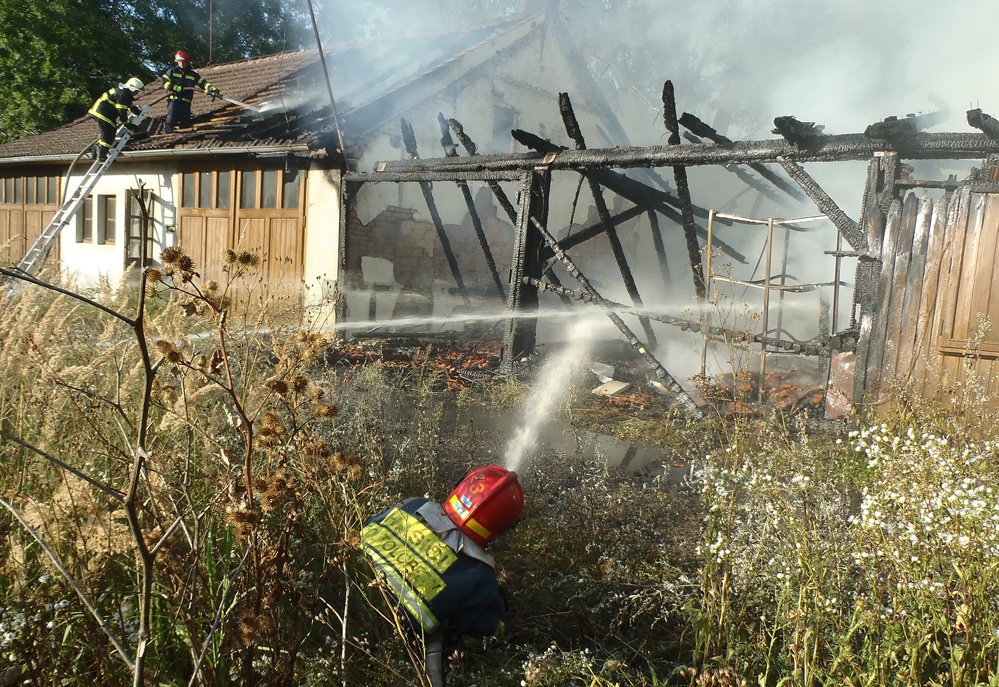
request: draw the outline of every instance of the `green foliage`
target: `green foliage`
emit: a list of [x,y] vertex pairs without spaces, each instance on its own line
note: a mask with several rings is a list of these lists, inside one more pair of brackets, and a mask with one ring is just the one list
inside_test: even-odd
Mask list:
[[212,6],[214,21],[209,32],[208,0],[157,0],[134,3],[75,0],[54,0],[42,3],[0,0],[0,72],[4,77],[0,82],[0,141],[12,140],[50,129],[84,114],[99,94],[113,84],[135,75],[147,82],[160,75],[178,49],[186,49],[197,66],[228,61],[300,47],[307,19],[300,4],[284,0],[214,0]]

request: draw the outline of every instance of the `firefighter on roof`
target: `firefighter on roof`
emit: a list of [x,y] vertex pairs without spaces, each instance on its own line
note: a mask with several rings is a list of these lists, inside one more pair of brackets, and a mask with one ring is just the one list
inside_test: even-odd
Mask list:
[[200,88],[213,98],[221,95],[219,89],[205,79],[191,67],[191,62],[187,53],[180,49],[175,55],[175,66],[167,70],[162,76],[164,83],[163,87],[168,93],[167,114],[164,126],[164,133],[171,133],[175,127],[186,127],[190,125],[191,109],[194,87]]
[[119,83],[102,94],[94,103],[88,113],[98,124],[100,132],[96,147],[96,156],[99,161],[105,160],[114,142],[119,121],[131,129],[131,115],[138,115],[141,110],[132,104],[136,93],[145,89],[142,81],[136,77],[131,77],[123,84]]
[[426,498],[414,497],[388,508],[372,518],[361,531],[362,548],[381,578],[393,602],[410,629],[423,640],[426,669],[433,687],[444,687],[443,658],[445,639],[454,640],[462,636],[485,637],[502,630],[508,606],[498,583],[493,558],[483,549],[519,520],[523,505],[523,492],[516,473],[491,465],[473,470],[464,476],[442,505]]

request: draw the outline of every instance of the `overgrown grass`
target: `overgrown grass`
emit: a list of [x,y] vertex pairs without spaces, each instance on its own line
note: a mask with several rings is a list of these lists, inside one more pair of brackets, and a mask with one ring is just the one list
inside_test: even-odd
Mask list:
[[[360,524],[382,506],[407,495],[442,498],[465,469],[501,457],[507,436],[448,421],[452,406],[509,412],[526,394],[526,385],[507,380],[454,393],[431,366],[396,367],[327,365],[338,346],[297,309],[261,299],[253,284],[253,256],[232,255],[230,284],[202,285],[177,255],[167,273],[153,274],[155,307],[144,310],[145,333],[155,364],[146,441],[135,469],[145,371],[134,331],[85,303],[28,286],[0,314],[0,495],[11,507],[0,520],[0,684],[131,684],[135,676],[110,642],[113,635],[132,656],[141,643],[142,549],[154,552],[145,684],[252,685],[400,685],[420,681],[357,545]],[[450,683],[499,686],[726,685],[999,685],[999,525],[997,448],[978,424],[978,439],[962,441],[956,414],[907,410],[891,423],[824,429],[785,416],[684,419],[663,405],[629,413],[581,391],[570,394],[562,410],[578,431],[598,431],[662,448],[662,460],[696,465],[694,480],[677,486],[654,474],[612,473],[595,458],[538,452],[521,471],[528,499],[521,525],[493,546],[513,611],[502,637],[465,643],[449,658]],[[128,313],[140,304],[134,288],[102,288],[92,296],[105,307]],[[136,479],[138,542],[120,498]]]

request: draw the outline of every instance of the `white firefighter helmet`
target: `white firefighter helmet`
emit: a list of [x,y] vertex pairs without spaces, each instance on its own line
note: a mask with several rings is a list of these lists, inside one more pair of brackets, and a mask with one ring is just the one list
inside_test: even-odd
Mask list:
[[125,87],[134,92],[136,92],[144,90],[144,84],[139,78],[135,77],[131,77],[124,83]]

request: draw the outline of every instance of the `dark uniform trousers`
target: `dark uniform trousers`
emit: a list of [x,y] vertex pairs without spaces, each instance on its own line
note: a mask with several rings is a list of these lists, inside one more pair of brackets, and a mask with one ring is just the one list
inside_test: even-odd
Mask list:
[[162,75],[165,90],[169,91],[167,106],[167,114],[164,126],[164,133],[171,133],[176,126],[182,128],[190,126],[193,91],[195,87],[207,91],[215,87],[193,69],[174,66]]

